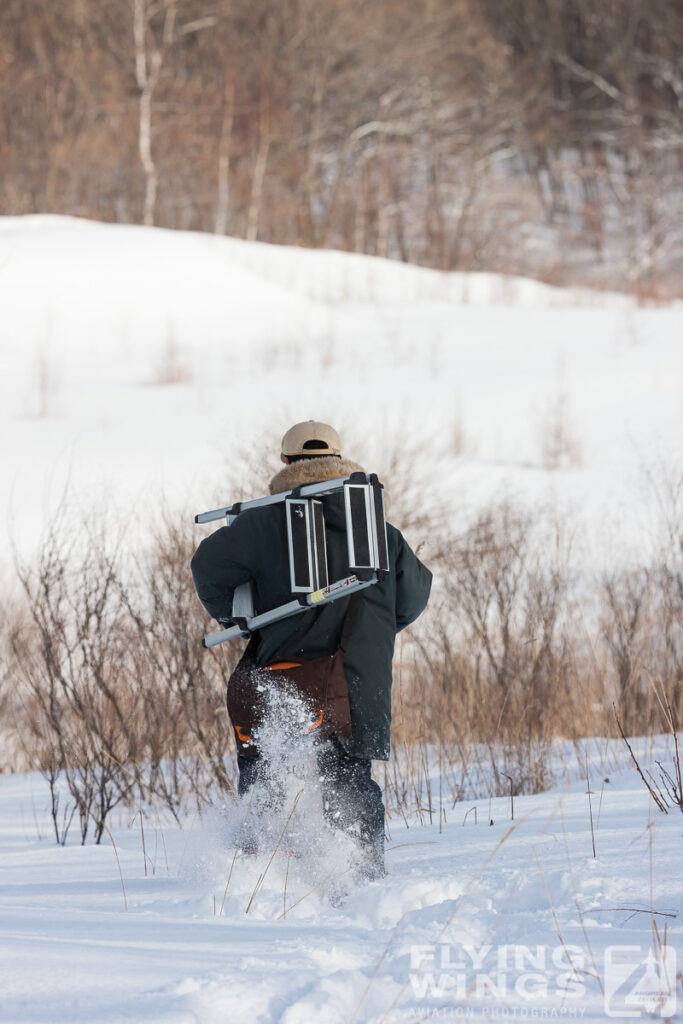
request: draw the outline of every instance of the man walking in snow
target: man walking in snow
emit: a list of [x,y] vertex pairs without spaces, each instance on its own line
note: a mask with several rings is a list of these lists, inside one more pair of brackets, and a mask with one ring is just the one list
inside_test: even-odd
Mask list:
[[[372,879],[384,875],[384,809],[381,790],[371,777],[371,759],[389,759],[390,745],[392,661],[396,633],[418,618],[428,602],[432,576],[395,527],[387,523],[390,571],[387,577],[353,597],[342,598],[270,624],[253,635],[245,656],[254,672],[269,676],[269,666],[281,665],[286,658],[308,662],[342,650],[350,711],[350,736],[332,736],[317,748],[326,819],[354,837],[361,849],[365,877]],[[291,600],[288,552],[284,503],[243,511],[229,528],[225,526],[201,542],[191,562],[196,590],[206,610],[222,624],[231,621],[233,593],[238,586],[252,580],[256,608],[262,612]],[[309,421],[294,425],[282,438],[281,459],[286,465],[270,482],[270,494],[364,472],[357,464],[342,457],[339,434],[327,424]],[[343,496],[338,492],[323,497],[330,580],[349,575]],[[261,757],[241,752],[238,741],[239,793],[244,796],[259,775]]]

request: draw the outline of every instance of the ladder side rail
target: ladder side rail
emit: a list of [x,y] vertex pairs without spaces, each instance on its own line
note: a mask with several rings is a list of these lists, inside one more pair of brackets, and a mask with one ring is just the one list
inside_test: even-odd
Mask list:
[[373,561],[376,569],[384,573],[389,573],[390,569],[384,497],[384,489],[374,475],[369,487],[370,501],[370,516],[372,531]]
[[[324,482],[305,485],[262,498],[255,499],[209,511],[195,516],[195,523],[202,524],[218,520],[230,516],[234,519],[238,513],[248,509],[262,507],[280,503],[293,495],[300,497],[305,497],[329,493],[340,489],[352,478],[348,476]],[[363,474],[368,481],[370,475]],[[234,514],[232,509],[238,509]]]
[[[373,585],[379,581],[377,575],[365,581],[355,577],[348,577],[338,581],[306,597],[306,602],[292,601],[246,620],[247,630],[251,632],[285,618],[304,612],[325,602],[332,602]],[[212,648],[229,640],[245,636],[245,630],[238,625],[233,625],[223,630],[205,637],[202,644],[206,648]]]

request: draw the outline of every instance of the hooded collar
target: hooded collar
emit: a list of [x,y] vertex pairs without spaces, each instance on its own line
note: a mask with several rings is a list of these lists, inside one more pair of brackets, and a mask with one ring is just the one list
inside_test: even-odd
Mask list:
[[271,494],[278,494],[304,485],[346,477],[355,472],[365,472],[358,464],[348,459],[327,456],[310,459],[303,459],[285,466],[271,479],[269,487]]

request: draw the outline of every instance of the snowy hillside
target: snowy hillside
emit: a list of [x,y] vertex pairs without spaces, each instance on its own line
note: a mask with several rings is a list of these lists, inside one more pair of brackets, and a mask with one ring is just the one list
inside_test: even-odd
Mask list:
[[[1,434],[0,524],[24,550],[31,550],[66,486],[87,504],[98,497],[143,521],[152,512],[160,490],[200,511],[221,493],[220,479],[237,455],[258,462],[291,422],[311,416],[334,422],[349,439],[350,454],[380,470],[394,450],[420,443],[438,491],[459,504],[476,505],[504,486],[528,500],[545,502],[591,527],[595,554],[602,553],[618,519],[621,539],[636,547],[649,529],[649,505],[642,491],[645,468],[661,464],[666,472],[679,459],[683,422],[683,307],[638,308],[629,297],[560,290],[521,279],[440,273],[361,256],[281,248],[197,234],[98,224],[57,216],[0,219],[0,360]],[[269,453],[265,471],[277,469],[277,453]]]
[[[420,480],[416,503],[444,503],[453,519],[447,551],[472,512],[502,492],[541,510],[544,527],[560,520],[573,541],[564,627],[555,638],[558,673],[550,666],[534,713],[557,716],[515,753],[516,735],[499,734],[498,696],[524,733],[528,691],[482,689],[476,630],[463,633],[458,682],[472,662],[478,685],[459,703],[435,704],[420,722],[442,662],[416,677],[421,704],[402,703],[393,761],[374,768],[388,795],[411,791],[410,800],[388,799],[387,879],[358,886],[352,844],[323,822],[316,762],[285,774],[281,813],[257,822],[260,853],[235,855],[245,806],[234,800],[192,816],[190,794],[172,789],[166,804],[183,824],[126,785],[109,816],[102,844],[81,846],[73,793],[51,809],[49,785],[38,774],[0,775],[0,1024],[403,1024],[431,1019],[674,1017],[682,954],[681,813],[655,809],[621,742],[555,738],[602,730],[580,724],[611,707],[614,669],[592,641],[605,626],[586,578],[572,570],[649,561],[668,481],[680,479],[683,429],[683,305],[640,308],[629,296],[553,289],[532,281],[489,275],[445,274],[361,256],[273,247],[233,239],[49,217],[0,218],[0,530],[0,585],[11,579],[12,542],[30,559],[65,494],[98,524],[107,510],[137,535],[158,524],[162,497],[186,516],[231,500],[230,486],[261,487],[278,467],[278,438],[294,422],[311,416],[337,425],[349,456],[378,472],[389,488]],[[155,694],[139,714],[118,715],[125,727],[136,717],[146,744],[109,758],[125,775],[138,756],[160,776],[188,760],[223,765],[225,711],[208,692],[223,682],[209,673],[186,678],[208,746],[146,747],[155,697],[181,689],[174,649],[158,674],[141,636],[162,648],[188,627],[188,604],[151,604],[135,579],[138,634],[115,603],[93,630],[91,590],[53,562],[42,599],[70,609],[80,638],[101,640],[126,709]],[[12,742],[27,744],[20,760],[5,746],[2,765],[43,765],[41,714],[30,720],[30,697],[62,737],[68,718],[43,685],[60,657],[82,682],[97,657],[68,646],[69,634],[38,634],[28,621],[16,633],[1,703],[22,720]],[[645,673],[675,681],[676,614],[668,562],[665,583],[645,607],[647,629],[627,649]],[[672,768],[671,739],[657,737],[635,743],[645,769]],[[459,731],[446,754],[427,729],[447,707]],[[521,684],[537,637],[520,614],[518,643]],[[508,776],[506,743],[529,778]],[[71,708],[70,734],[96,743]],[[486,708],[491,700],[491,733],[466,708]],[[501,799],[509,780],[520,794],[551,785],[547,792]],[[166,705],[174,737],[181,723],[173,700]],[[658,661],[663,612],[669,613],[664,654]],[[82,767],[72,744],[61,768]],[[155,595],[174,589],[154,574]],[[92,707],[108,716],[97,690]],[[21,619],[7,616],[6,637]],[[519,585],[518,605],[532,592]]]
[[[338,858],[320,859],[306,853],[312,836],[301,836],[299,858],[239,857],[231,874],[232,851],[218,813],[180,830],[147,810],[143,827],[123,814],[102,846],[80,846],[73,831],[65,848],[54,845],[45,782],[34,776],[0,777],[0,1021],[9,1024],[325,1024],[506,1019],[679,1019],[683,996],[678,976],[683,960],[683,875],[680,870],[681,814],[656,812],[620,744],[601,741],[566,749],[564,789],[515,799],[513,820],[508,799],[444,805],[446,824],[391,821],[387,878],[362,889],[351,887],[342,906],[329,905],[330,875],[339,870]],[[663,739],[639,748],[645,764],[666,756]],[[589,796],[576,761],[587,756],[593,793]]]

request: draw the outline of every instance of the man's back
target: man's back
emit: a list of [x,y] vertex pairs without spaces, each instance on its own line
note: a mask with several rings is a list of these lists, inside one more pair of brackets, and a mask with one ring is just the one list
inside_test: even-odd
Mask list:
[[[364,590],[344,661],[349,688],[353,737],[344,744],[349,752],[359,757],[385,758],[389,756],[391,704],[391,667],[396,633],[416,619],[427,604],[432,575],[419,561],[397,529],[387,524],[390,571],[386,579]],[[254,584],[256,610],[263,612],[291,600],[284,504],[244,511],[231,526],[217,531],[201,543],[191,565],[199,596],[210,614],[220,621],[230,617],[234,588],[250,580]],[[344,598],[269,625],[260,631],[256,655],[259,667],[287,658],[311,659],[333,653],[339,646],[342,628],[350,598]],[[347,476],[361,467],[338,458],[316,458],[286,466],[271,482],[271,493],[278,493],[304,484]],[[330,580],[340,578],[349,573],[343,502],[338,494],[323,498]]]

